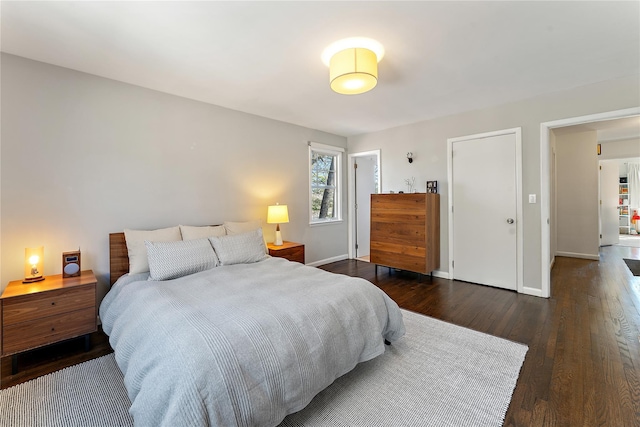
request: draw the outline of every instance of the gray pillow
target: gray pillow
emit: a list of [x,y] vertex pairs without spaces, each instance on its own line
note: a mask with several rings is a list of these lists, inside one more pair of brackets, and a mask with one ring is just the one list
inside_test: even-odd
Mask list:
[[218,265],[216,254],[207,238],[200,239],[170,242],[155,242],[145,241],[148,257],[150,275],[148,280],[168,280],[177,278],[213,268]]
[[220,265],[228,265],[244,263],[252,263],[260,261],[266,258],[264,241],[261,227],[253,231],[237,234],[215,237],[208,237],[215,251]]

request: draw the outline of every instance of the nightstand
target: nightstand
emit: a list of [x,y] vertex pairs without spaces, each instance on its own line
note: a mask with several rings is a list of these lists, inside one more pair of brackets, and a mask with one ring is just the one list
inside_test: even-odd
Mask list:
[[280,257],[285,258],[289,260],[305,264],[305,246],[304,244],[286,241],[284,241],[282,246],[276,246],[272,243],[268,243],[267,246],[269,251],[269,255],[276,257]]
[[20,281],[10,282],[0,297],[0,314],[2,322],[0,345],[0,354],[4,356],[13,355],[12,366],[12,374],[17,373],[17,353],[85,335],[85,351],[90,348],[90,333],[97,331],[96,288],[97,282],[92,270],[85,270],[79,276],[62,279],[62,275],[46,276],[44,281],[25,284]]

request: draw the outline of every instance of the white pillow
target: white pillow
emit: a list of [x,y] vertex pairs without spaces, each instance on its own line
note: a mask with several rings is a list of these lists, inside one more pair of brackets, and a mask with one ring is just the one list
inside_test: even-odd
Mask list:
[[[244,233],[252,231],[258,229],[262,230],[262,220],[253,220],[255,221],[239,222],[230,222],[226,221],[222,224],[225,228],[227,235],[231,235]],[[263,249],[264,253],[268,253],[268,248],[266,242],[263,237]]]
[[224,221],[223,225],[228,235],[244,233],[256,230],[254,229],[262,228],[262,220],[254,220],[256,221],[238,222],[230,222]]
[[182,237],[182,240],[189,240],[205,238],[217,236],[221,236],[226,235],[226,230],[224,226],[189,226],[179,225]]
[[215,251],[218,258],[219,265],[230,265],[244,263],[252,263],[260,261],[267,257],[264,251],[264,241],[261,227],[252,231],[245,233],[215,237],[210,237],[209,240]]
[[148,253],[148,259],[150,271],[149,280],[168,280],[177,278],[213,268],[217,266],[217,258],[208,238],[197,239],[184,241],[164,242],[155,242],[145,241],[145,245]]
[[124,231],[129,259],[129,273],[133,274],[147,272],[149,271],[149,267],[146,247],[144,242],[147,241],[157,242],[176,241],[182,240],[179,227],[173,227],[149,231],[145,230],[135,230],[125,229]]

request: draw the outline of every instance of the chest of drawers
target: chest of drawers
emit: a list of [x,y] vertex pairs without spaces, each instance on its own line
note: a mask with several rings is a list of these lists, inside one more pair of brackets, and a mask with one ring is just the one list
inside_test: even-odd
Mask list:
[[267,243],[269,255],[276,257],[280,257],[285,258],[289,260],[305,264],[305,245],[303,244],[293,242],[285,241],[283,245],[277,246],[271,243]]
[[21,281],[11,282],[0,297],[0,316],[2,323],[0,346],[2,356],[14,355],[21,352],[65,340],[89,334],[97,330],[96,294],[96,280],[92,270],[82,271],[80,276],[63,279],[61,275],[45,277],[44,281],[24,285]]

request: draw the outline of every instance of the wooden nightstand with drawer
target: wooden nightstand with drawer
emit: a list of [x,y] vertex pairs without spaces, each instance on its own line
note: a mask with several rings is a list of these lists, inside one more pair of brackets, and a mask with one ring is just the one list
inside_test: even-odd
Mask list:
[[97,331],[96,288],[97,282],[92,270],[81,271],[80,276],[62,279],[62,275],[46,276],[44,281],[26,284],[21,281],[10,282],[0,297],[0,314],[2,322],[0,345],[0,352],[2,356],[12,355],[12,373],[17,373],[17,354],[22,352],[76,337],[85,336],[85,351],[90,347],[90,333]]
[[289,260],[305,264],[305,246],[304,244],[286,241],[284,241],[283,245],[277,246],[272,243],[267,243],[268,250],[270,255],[274,257],[280,257],[285,258]]

